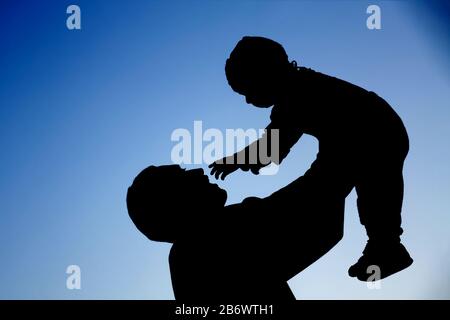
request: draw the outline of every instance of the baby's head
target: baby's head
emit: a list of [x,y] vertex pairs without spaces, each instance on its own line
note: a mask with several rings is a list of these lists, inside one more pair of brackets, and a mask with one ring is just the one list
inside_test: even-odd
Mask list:
[[224,206],[227,196],[226,192],[215,184],[210,183],[208,177],[204,174],[203,169],[184,170],[177,165],[167,165],[165,166],[151,166],[143,170],[134,180],[127,193],[127,206],[130,217],[138,229],[151,240],[167,242],[173,242],[181,237],[194,237],[192,225],[202,225],[206,223],[204,217],[213,215]]
[[272,40],[261,37],[252,37],[246,36],[241,39],[231,53],[226,62],[225,70],[228,82],[234,91],[245,96],[247,102],[262,108],[270,107],[276,103],[290,72],[295,69],[295,65],[289,62],[288,57],[283,47],[278,43]]

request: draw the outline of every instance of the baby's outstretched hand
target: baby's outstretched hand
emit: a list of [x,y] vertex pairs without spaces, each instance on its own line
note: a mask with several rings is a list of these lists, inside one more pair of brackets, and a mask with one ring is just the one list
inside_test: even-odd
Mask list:
[[219,179],[219,177],[223,180],[224,180],[226,176],[235,171],[239,168],[239,166],[233,162],[233,156],[230,156],[214,162],[208,166],[211,170],[210,174],[215,176],[216,179]]

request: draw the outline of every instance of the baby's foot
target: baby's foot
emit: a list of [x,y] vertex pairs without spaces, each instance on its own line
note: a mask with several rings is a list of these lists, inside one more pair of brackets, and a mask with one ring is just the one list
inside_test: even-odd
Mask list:
[[361,281],[373,281],[375,276],[377,276],[372,268],[379,268],[379,276],[378,280],[385,278],[402,270],[410,266],[413,262],[413,261],[406,249],[400,242],[378,242],[369,240],[363,252],[363,254],[356,263],[349,268],[348,272],[350,277],[355,277]]

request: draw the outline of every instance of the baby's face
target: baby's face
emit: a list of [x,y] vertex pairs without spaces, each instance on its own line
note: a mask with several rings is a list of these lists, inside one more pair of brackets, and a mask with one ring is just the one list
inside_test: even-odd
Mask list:
[[267,108],[272,106],[276,103],[276,99],[274,94],[270,91],[273,91],[269,89],[263,90],[257,90],[253,88],[249,88],[245,89],[235,90],[239,93],[245,96],[246,103],[251,104],[257,107],[262,108]]
[[267,99],[259,97],[251,96],[247,95],[246,98],[246,102],[249,104],[251,104],[259,108],[268,108],[274,105],[274,103],[271,99]]

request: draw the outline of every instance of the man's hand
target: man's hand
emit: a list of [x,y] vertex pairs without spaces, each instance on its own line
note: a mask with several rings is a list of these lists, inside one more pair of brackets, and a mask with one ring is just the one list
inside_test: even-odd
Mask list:
[[214,162],[208,166],[211,170],[210,174],[215,176],[216,179],[219,179],[219,177],[223,180],[231,173],[239,169],[239,166],[235,163],[234,162],[234,155],[233,155]]

